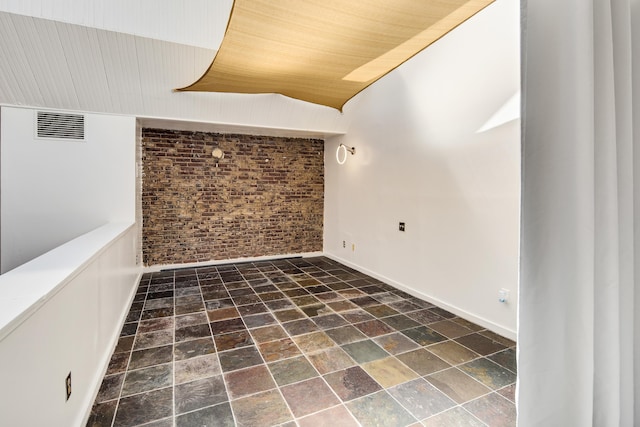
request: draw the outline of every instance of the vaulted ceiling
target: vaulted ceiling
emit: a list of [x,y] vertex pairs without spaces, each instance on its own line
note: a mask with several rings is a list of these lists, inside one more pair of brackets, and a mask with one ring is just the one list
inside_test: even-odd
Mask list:
[[[220,46],[228,23],[233,0],[193,0],[178,2],[171,0],[0,0],[0,104],[20,105],[45,108],[133,115],[141,118],[148,126],[157,123],[169,127],[296,136],[307,135],[316,137],[344,133],[349,127],[349,115],[332,108],[298,100],[272,93],[258,94],[180,92],[173,89],[184,87],[197,80],[208,67]],[[345,112],[357,105],[357,96],[345,106]]]

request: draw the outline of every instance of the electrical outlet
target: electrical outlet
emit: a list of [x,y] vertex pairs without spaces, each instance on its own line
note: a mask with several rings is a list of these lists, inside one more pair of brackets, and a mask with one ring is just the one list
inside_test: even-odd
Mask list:
[[343,240],[342,245],[343,248],[346,248],[346,242],[347,241]]
[[405,222],[399,222],[399,231],[404,232],[405,232]]
[[69,372],[68,376],[67,376],[65,381],[66,389],[66,400],[68,401],[71,395],[72,391],[71,376],[71,372]]
[[499,302],[503,303],[507,303],[509,299],[509,290],[505,289],[506,288],[501,288],[498,293],[499,301]]

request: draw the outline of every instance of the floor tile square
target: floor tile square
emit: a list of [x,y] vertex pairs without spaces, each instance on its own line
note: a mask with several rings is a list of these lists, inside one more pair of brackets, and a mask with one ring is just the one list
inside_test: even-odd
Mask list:
[[400,313],[386,305],[382,304],[383,305],[379,305],[367,306],[363,309],[368,312],[377,318],[382,318],[397,315]]
[[346,406],[359,422],[365,426],[394,427],[402,427],[414,424],[417,420],[399,404],[385,391],[381,391],[374,394],[365,396],[347,403]]
[[511,401],[515,403],[515,402],[516,383],[509,385],[498,390],[497,389],[497,393]]
[[309,319],[302,319],[289,322],[282,324],[285,330],[292,336],[294,336],[308,333],[318,331],[319,329],[317,325]]
[[429,383],[423,379],[419,378],[409,382],[404,383],[390,389],[389,392],[393,397],[417,419],[421,420],[433,415],[444,411],[456,405],[456,403]]
[[420,347],[418,344],[404,335],[398,332],[396,332],[391,334],[378,337],[373,339],[377,344],[391,354],[394,355],[406,352]]
[[340,405],[299,419],[298,423],[300,427],[359,427],[360,425],[353,417],[351,414],[344,406]]
[[328,314],[332,313],[332,310],[328,308],[325,304],[319,303],[300,307],[301,310],[310,318],[323,315],[324,314]]
[[167,345],[169,346],[156,347],[132,352],[128,368],[129,370],[142,368],[154,365],[166,363],[172,361],[173,357],[173,345]]
[[349,325],[341,327],[327,330],[324,332],[339,345],[345,344],[361,340],[367,339],[367,336],[365,335],[353,326]]
[[302,356],[296,357],[271,363],[268,366],[275,380],[279,386],[283,386],[289,384],[302,381],[311,378],[318,376],[318,372],[316,370],[309,362],[306,358]]
[[134,343],[135,336],[125,336],[127,337],[123,337],[119,338],[116,347],[113,353],[127,352],[131,351]]
[[285,309],[287,310],[276,311],[272,314],[282,323],[300,319],[306,317],[304,313],[297,309]]
[[213,340],[210,336],[209,338],[205,338],[176,343],[174,346],[174,357],[175,361],[188,359],[194,357],[215,353],[216,351]]
[[276,340],[284,338],[288,336],[285,330],[281,326],[277,325],[273,325],[260,328],[252,329],[250,332],[253,337],[254,341],[258,343],[262,343]]
[[258,365],[246,369],[238,370],[224,374],[225,381],[227,385],[228,392],[231,399],[236,399],[247,395],[269,390],[276,388],[276,385],[266,365]]
[[341,347],[333,347],[307,356],[316,369],[322,374],[324,374],[343,369],[355,365],[356,363]]
[[177,385],[175,388],[175,406],[176,414],[180,414],[224,402],[228,400],[227,394],[222,376],[215,376]]
[[288,309],[292,309],[296,307],[288,298],[283,299],[266,301],[265,304],[268,308],[268,309],[272,311]]
[[181,327],[175,330],[175,341],[179,342],[202,338],[211,337],[211,331],[209,325],[205,323],[206,324],[201,324]]
[[101,403],[96,403],[92,408],[86,427],[111,427],[115,413],[118,400],[114,400]]
[[429,351],[421,348],[409,352],[398,355],[396,357],[407,366],[422,376],[446,369],[450,367],[450,365]]
[[250,315],[263,313],[268,312],[269,309],[262,303],[256,303],[254,304],[241,305],[237,307],[237,311],[240,316],[246,316]]
[[201,312],[197,313],[194,313],[178,316],[175,319],[175,328],[178,328],[200,324],[209,323],[208,318],[206,312]]
[[478,333],[472,334],[457,338],[455,341],[472,350],[479,354],[484,356],[504,350],[507,347],[503,345]]
[[255,346],[251,346],[227,351],[218,354],[221,368],[222,368],[223,372],[228,372],[239,369],[245,368],[263,363],[263,359]]
[[279,340],[258,344],[260,352],[267,363],[296,356],[302,354],[292,339],[288,338],[284,338]]
[[398,301],[388,303],[389,306],[397,311],[401,313],[406,313],[414,311],[417,311],[421,309],[421,307],[408,301],[403,299]]
[[426,376],[425,379],[452,399],[458,403],[464,403],[486,394],[490,392],[490,389],[475,380],[466,374],[455,368],[451,368]]
[[258,427],[281,424],[293,420],[291,413],[279,392],[275,390],[271,390],[232,401],[231,404],[238,426]]
[[130,427],[168,417],[172,415],[173,401],[173,391],[171,387],[144,393],[134,395],[120,399],[114,421],[114,427]]
[[337,395],[345,402],[381,390],[382,387],[368,374],[359,366],[352,367],[325,375],[324,378]]
[[420,326],[420,327],[409,329],[402,331],[402,333],[420,345],[425,346],[446,340],[446,338],[438,333],[425,326]]
[[318,304],[319,300],[314,297],[310,295],[306,295],[304,296],[296,297],[292,297],[291,300],[296,306],[301,307],[301,308],[306,306]]
[[379,302],[369,296],[361,296],[359,297],[353,298],[352,297],[351,302],[359,306],[360,307],[364,308],[372,306],[376,306],[379,305]]
[[248,346],[254,344],[249,331],[243,330],[242,331],[234,332],[227,334],[220,335],[216,335],[214,338],[217,350],[218,352],[229,350],[235,348],[239,348]]
[[375,360],[384,358],[389,356],[389,354],[371,340],[365,340],[347,344],[341,346],[344,350],[347,353],[357,362],[361,364]]
[[336,312],[341,312],[356,309],[357,307],[356,305],[347,300],[339,300],[341,301],[336,301],[328,302],[327,304],[330,308]]
[[454,341],[443,341],[445,342],[438,343],[429,347],[429,351],[435,354],[442,359],[452,365],[456,365],[470,361],[481,356]]
[[180,315],[193,313],[198,312],[204,312],[205,310],[204,304],[201,302],[197,302],[199,303],[194,303],[183,305],[176,305],[175,308],[175,315]]
[[516,374],[486,358],[480,358],[459,366],[458,368],[472,377],[494,390],[501,388],[510,384],[515,383],[516,379]]
[[221,371],[217,355],[215,354],[208,355],[192,358],[181,361],[175,361],[174,366],[175,384],[179,384],[195,380],[213,376],[220,375]]
[[516,351],[513,347],[508,349],[492,355],[488,356],[488,358],[515,373],[517,373]]
[[463,405],[464,408],[488,425],[494,427],[510,427],[516,425],[516,408],[514,404],[503,397],[495,393],[487,395]]
[[320,328],[324,330],[338,327],[343,326],[348,324],[348,322],[340,316],[336,314],[328,314],[330,315],[319,316],[314,318],[313,320]]
[[350,311],[342,313],[341,314],[347,321],[353,324],[360,323],[366,321],[374,320],[375,318],[374,316],[361,309]]
[[515,347],[516,343],[512,340],[505,337],[499,335],[491,331],[487,330],[482,330],[477,333],[493,341],[501,344],[506,347]]
[[460,324],[455,322],[451,320],[444,320],[442,321],[433,323],[429,325],[430,328],[451,339],[456,338],[473,333],[473,331]]
[[322,332],[316,332],[307,334],[294,337],[294,341],[301,350],[306,353],[316,352],[327,348],[335,346],[334,342],[326,333]]
[[318,377],[282,387],[281,389],[282,393],[293,413],[297,417],[302,417],[321,410],[326,409],[340,403],[339,399],[335,395],[322,379]]
[[118,374],[105,376],[102,382],[95,400],[98,403],[116,399],[119,397],[123,381],[124,381],[125,375],[123,372]]
[[276,319],[269,313],[263,313],[261,314],[252,315],[243,317],[243,320],[248,329],[252,329],[265,326],[271,325],[277,323]]
[[241,318],[235,318],[233,319],[224,320],[210,323],[212,333],[215,335],[228,333],[246,329],[245,325]]
[[405,315],[400,314],[394,316],[386,317],[381,320],[396,330],[399,331],[416,327],[420,326],[420,324]]
[[192,412],[176,416],[176,427],[210,426],[223,427],[235,427],[235,423],[230,404],[226,402],[217,405],[208,407]]
[[366,335],[371,338],[391,333],[395,331],[393,328],[379,320],[375,319],[376,320],[371,320],[360,323],[353,325]]
[[409,381],[420,376],[393,356],[385,358],[362,364],[362,368],[381,385],[386,388],[392,387],[401,383]]
[[122,396],[126,396],[163,388],[173,385],[173,368],[171,363],[160,365],[156,365],[141,369],[129,371],[127,372],[122,390]]
[[241,317],[239,311],[234,307],[219,308],[221,309],[209,310],[207,311],[208,319],[212,322]]
[[107,371],[105,375],[111,375],[117,373],[125,372],[129,361],[130,353],[128,352],[123,352],[119,353],[114,353],[112,356],[108,365]]
[[487,426],[461,407],[456,407],[436,415],[423,421],[423,425],[426,427],[485,427]]
[[431,311],[427,309],[422,310],[408,313],[405,314],[409,317],[423,325],[427,325],[444,320],[442,317]]
[[143,333],[162,330],[165,329],[174,329],[174,318],[170,317],[164,317],[140,322],[138,328],[138,333]]

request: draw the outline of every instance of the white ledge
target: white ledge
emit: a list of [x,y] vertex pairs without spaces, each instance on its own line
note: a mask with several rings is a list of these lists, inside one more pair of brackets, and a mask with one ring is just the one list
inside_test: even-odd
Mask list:
[[5,337],[58,292],[74,277],[88,266],[91,261],[131,227],[135,223],[109,223],[74,239],[0,276],[0,341]]

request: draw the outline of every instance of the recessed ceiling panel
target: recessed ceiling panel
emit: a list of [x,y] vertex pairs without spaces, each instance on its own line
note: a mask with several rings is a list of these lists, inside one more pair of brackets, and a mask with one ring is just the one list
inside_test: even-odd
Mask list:
[[179,90],[243,93],[278,93],[294,98],[339,109],[352,97],[494,1],[490,0],[361,0],[354,1],[335,0],[235,0],[227,30],[219,50],[209,68],[201,78],[191,85]]

